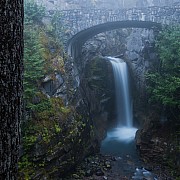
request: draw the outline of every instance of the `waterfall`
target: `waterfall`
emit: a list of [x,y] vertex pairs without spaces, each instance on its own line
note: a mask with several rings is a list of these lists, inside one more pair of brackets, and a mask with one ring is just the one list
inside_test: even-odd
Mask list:
[[[129,83],[128,70],[127,64],[121,59],[117,58],[110,57],[109,56],[107,60],[111,62],[114,76],[116,102],[117,126],[112,128],[107,129],[107,134],[104,140],[102,141],[101,146],[101,153],[104,154],[109,154],[118,157],[124,156],[127,157],[127,155],[134,159],[135,161],[139,161],[138,155],[136,151],[136,147],[134,138],[137,130],[137,128],[133,127],[133,118],[132,103],[132,99],[130,93]],[[142,179],[147,178],[155,180],[155,175],[143,168],[136,168],[134,175],[131,179]],[[139,166],[138,162],[137,165],[138,166]],[[118,167],[120,167],[119,165],[118,163]]]
[[111,129],[107,131],[107,136],[103,142],[102,141],[102,146],[106,144],[108,142],[112,140],[113,142],[116,138],[117,141],[130,142],[134,140],[135,134],[137,130],[137,129],[133,127],[133,123],[132,106],[132,100],[130,94],[129,86],[128,69],[127,65],[123,60],[118,58],[108,57],[112,65],[114,76],[115,84],[116,100],[117,126],[116,128]]
[[132,112],[132,101],[130,97],[129,83],[128,72],[128,68],[126,63],[122,60],[118,58],[115,58],[109,57],[110,61],[112,65],[114,76],[115,83],[116,101],[116,105],[117,119],[118,127],[122,126],[131,127],[132,127],[133,123]]

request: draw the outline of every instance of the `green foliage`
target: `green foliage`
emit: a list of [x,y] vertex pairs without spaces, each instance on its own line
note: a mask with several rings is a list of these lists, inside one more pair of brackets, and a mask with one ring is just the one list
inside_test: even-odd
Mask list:
[[[25,0],[25,11],[24,44],[24,64],[25,68],[24,75],[24,97],[26,101],[25,106],[26,104],[25,110],[28,110],[28,119],[22,123],[22,135],[23,155],[20,157],[19,166],[20,179],[34,179],[36,174],[45,173],[47,166],[50,171],[56,170],[56,167],[49,167],[49,162],[46,157],[58,156],[56,153],[68,144],[73,143],[76,145],[81,143],[80,137],[82,132],[86,127],[84,123],[82,123],[82,118],[78,116],[74,109],[70,107],[65,107],[61,98],[49,98],[40,91],[41,83],[45,75],[47,75],[53,80],[55,70],[64,73],[64,58],[63,47],[60,43],[58,38],[60,33],[56,34],[58,23],[59,14],[55,14],[53,18],[52,27],[43,25],[42,20],[45,12],[43,7],[39,6],[33,1],[29,0]],[[40,155],[36,152],[41,149]],[[63,29],[58,27],[60,31]],[[41,153],[46,155],[42,156]]]
[[[172,176],[177,177],[177,173],[179,170],[174,162],[177,162],[177,154],[179,154],[179,142],[177,137],[179,137],[179,129],[178,131],[179,117],[180,99],[180,71],[180,26],[175,28],[165,29],[160,33],[156,43],[157,50],[159,55],[160,65],[157,69],[150,73],[146,75],[148,86],[148,90],[150,94],[150,100],[154,103],[158,103],[164,106],[166,110],[167,116],[170,121],[168,128],[173,130],[168,131],[168,136],[166,142],[170,141],[170,145],[165,154],[164,162],[166,162],[169,170],[171,172]],[[173,119],[173,124],[172,122]]]
[[55,69],[61,72],[62,73],[64,73],[64,58],[61,56],[64,56],[63,49],[62,45],[61,44],[54,34],[54,31],[53,34],[49,33],[49,32],[45,27],[39,34],[39,39],[41,44],[43,45],[42,54],[41,54],[43,58],[45,61],[44,67],[46,72],[46,74],[53,74]]
[[55,127],[55,131],[57,134],[61,132],[61,130],[62,130],[58,124],[55,124],[54,127]]
[[71,111],[70,108],[66,107],[63,106],[63,102],[61,98],[58,97],[54,98],[56,97],[51,98],[43,97],[38,103],[34,105],[35,104],[30,104],[29,106],[34,113],[36,119],[47,120],[54,118],[52,119],[59,119],[61,117],[63,119],[65,119],[70,111]]
[[18,162],[19,173],[23,173],[24,177],[23,176],[23,180],[29,180],[30,178],[29,174],[32,174],[34,170],[33,171],[34,166],[33,168],[34,164],[30,161],[29,162],[29,157],[28,155],[24,155],[21,159],[22,160]]
[[36,23],[40,23],[41,20],[44,15],[45,11],[44,7],[40,6],[39,6],[32,0],[27,0],[25,1],[24,10],[25,19],[24,32],[24,65],[25,69],[24,74],[24,96],[26,100],[28,100],[32,98],[38,90],[39,82],[42,78],[43,77],[45,72],[44,69],[44,60],[42,57],[43,47],[39,40],[39,34],[41,30],[39,27],[41,27]]
[[[45,15],[45,9],[43,6],[39,5],[33,0],[25,0],[24,7],[25,20],[24,27],[24,64],[25,68],[24,75],[24,96],[28,105],[39,90],[41,85],[42,79],[46,74],[50,75],[53,79],[54,70],[60,71],[64,73],[64,59],[61,57],[64,56],[63,48],[57,37],[56,30],[57,25],[60,15],[55,13],[52,19],[52,28],[48,27],[42,23],[42,20]],[[61,28],[58,29],[61,31]]]
[[177,76],[180,70],[179,71],[180,65],[180,27],[173,27],[175,28],[166,29],[162,32],[160,34],[158,40],[156,44],[160,58],[161,62],[160,72],[162,75],[165,74],[175,75]]
[[148,73],[146,77],[149,82],[150,80],[151,84],[148,88],[148,91],[152,94],[151,101],[161,102],[162,104],[166,106],[166,105],[171,106],[179,106],[180,104],[179,94],[178,94],[180,86],[180,78],[178,77],[167,75],[162,76],[158,73]]
[[146,77],[147,79],[148,85],[148,89],[150,93],[151,97],[151,101],[159,102],[164,105],[167,106],[176,107],[180,107],[180,93],[179,95],[180,89],[180,27],[174,27],[172,28],[164,29],[159,35],[159,36],[156,43],[156,47],[159,55],[160,61],[160,66],[153,72],[148,73]]
[[55,13],[53,14],[51,22],[52,26],[52,31],[58,31],[59,27],[60,29],[64,27],[63,26],[59,26],[60,24],[59,25],[60,21],[59,21],[61,17],[61,15],[60,11],[55,11]]
[[25,156],[24,155],[21,162],[19,162],[19,168],[22,168],[31,166],[32,164],[33,163],[29,162],[28,157],[28,155]]
[[24,74],[24,85],[25,89],[24,90],[25,94],[25,98],[27,99],[31,97],[37,92],[38,86],[38,81],[40,81],[44,75],[44,61],[41,55],[42,45],[39,43],[38,38],[38,32],[35,30],[28,27],[25,27],[24,34],[24,65],[25,69]]
[[25,25],[30,24],[32,24],[41,23],[42,20],[45,15],[45,7],[42,6],[37,4],[34,0],[25,0],[24,5],[24,17]]
[[[22,130],[22,141],[25,154],[25,156],[29,154],[28,152],[30,152],[33,148],[35,144],[42,143],[49,144],[53,137],[57,135],[61,134],[63,124],[67,122],[65,120],[70,111],[70,109],[63,107],[63,103],[61,98],[48,98],[41,94],[41,96],[39,95],[40,100],[38,104],[36,105],[30,104],[33,106],[30,106],[33,112],[33,119],[30,120],[23,125]],[[24,163],[28,162],[23,159],[21,159],[20,163]],[[24,155],[23,158],[25,158]]]
[[24,147],[24,148],[28,148],[27,149],[33,145],[37,140],[37,136],[33,134],[29,134],[31,135],[25,136],[23,137],[23,141],[25,146]]
[[[19,165],[19,172],[22,176],[22,179],[33,179],[34,175],[43,171],[49,162],[47,162],[46,157],[51,156],[58,152],[57,149],[61,149],[66,144],[80,140],[78,138],[85,127],[80,118],[72,108],[68,107],[64,107],[64,104],[61,98],[49,98],[40,92],[40,88],[42,80],[47,73],[53,80],[54,70],[64,73],[64,58],[63,48],[55,34],[56,27],[47,27],[41,23],[45,12],[43,7],[39,6],[33,1],[29,0],[25,0],[25,16],[24,39],[24,64],[25,68],[24,75],[24,97],[26,101],[26,109],[30,113],[26,113],[29,115],[28,120],[22,123],[22,136],[23,154],[20,158]],[[47,156],[45,157],[36,155],[37,148],[43,151]],[[53,21],[54,25],[59,17],[59,15],[55,15]]]
[[[54,156],[58,158],[58,150],[62,149],[63,147],[67,147],[67,145],[71,145],[72,147],[77,146],[78,143],[81,144],[83,140],[79,140],[82,135],[81,134],[87,126],[82,121],[82,117],[77,114],[73,109],[69,108],[63,106],[62,98],[48,98],[44,95],[39,93],[38,96],[39,101],[36,106],[32,104],[33,118],[24,123],[22,129],[22,136],[23,150],[24,154],[21,157],[19,163],[19,173],[23,176],[22,179],[33,179],[34,175],[39,172],[48,170],[52,172],[55,166],[49,168],[49,161],[45,158],[49,156]],[[46,156],[36,155],[37,148],[43,152]],[[48,102],[49,106],[45,106]]]
[[59,11],[55,11],[55,12],[52,17],[51,22],[51,28],[50,26],[51,32],[50,30],[51,35],[55,35],[56,41],[60,43],[63,42],[67,41],[66,37],[64,36],[64,32],[68,31],[67,30],[63,25],[61,21],[61,16],[62,16],[60,12]]

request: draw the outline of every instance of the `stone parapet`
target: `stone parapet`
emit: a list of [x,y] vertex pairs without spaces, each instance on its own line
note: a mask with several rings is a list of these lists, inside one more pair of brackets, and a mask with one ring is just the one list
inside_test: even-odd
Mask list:
[[71,31],[71,35],[75,35],[77,33],[90,27],[109,22],[120,21],[132,20],[141,21],[147,21],[170,25],[175,24],[179,24],[180,22],[180,5],[176,5],[178,6],[170,7],[159,7],[155,6],[146,8],[141,8],[121,9],[117,10],[101,9],[78,9],[61,11],[61,18],[60,20],[63,25],[66,29]]

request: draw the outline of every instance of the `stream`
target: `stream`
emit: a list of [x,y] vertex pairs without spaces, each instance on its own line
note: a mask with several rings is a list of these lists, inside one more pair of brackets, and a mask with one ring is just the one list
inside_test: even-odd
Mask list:
[[71,175],[68,179],[89,180],[174,180],[164,175],[163,171],[160,167],[156,166],[154,167],[143,163],[140,159],[138,153],[136,149],[135,140],[135,134],[138,129],[133,126],[133,113],[132,99],[129,84],[128,69],[126,63],[122,59],[109,57],[107,58],[111,62],[113,69],[115,83],[116,99],[116,120],[111,121],[116,123],[110,126],[113,128],[108,129],[106,135],[104,139],[101,143],[100,153],[85,158],[83,162],[77,167],[75,173]]
[[[116,112],[117,116],[116,120],[116,124],[114,128],[108,130],[107,133],[106,138],[102,141],[101,146],[101,153],[104,155],[110,155],[116,157],[116,162],[112,169],[116,174],[123,175],[126,177],[137,180],[146,179],[150,179],[155,180],[157,179],[154,174],[142,167],[142,165],[140,161],[136,150],[135,141],[135,134],[138,128],[133,127],[133,115],[132,99],[129,86],[129,80],[128,69],[127,65],[123,60],[118,58],[108,57],[108,58],[112,65],[114,77],[116,97]],[[130,177],[130,173],[132,176]]]
[[112,164],[111,174],[108,175],[109,179],[115,180],[122,179],[126,179],[131,180],[129,179],[140,180],[156,180],[158,179],[156,175],[152,173],[143,167],[143,163],[140,160],[137,152],[134,138],[135,136],[136,128],[131,128],[123,127],[121,128],[117,128],[109,130],[105,139],[102,141],[101,146],[101,154],[105,156],[109,155],[115,158],[115,160]]

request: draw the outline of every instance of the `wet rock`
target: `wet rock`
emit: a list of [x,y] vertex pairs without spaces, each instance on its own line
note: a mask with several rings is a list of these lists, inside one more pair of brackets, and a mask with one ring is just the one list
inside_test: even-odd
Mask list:
[[147,170],[143,168],[139,169],[141,168],[136,168],[136,172],[135,172],[133,177],[132,178],[132,179],[137,180],[141,179],[148,180],[156,180],[157,179],[154,174],[149,171],[147,171]]
[[103,169],[104,171],[108,171],[108,169],[104,167]]
[[115,157],[115,159],[118,161],[123,159],[120,157]]
[[134,162],[129,160],[127,162],[128,165],[134,166]]
[[112,157],[111,160],[113,161],[117,161],[117,158],[116,157]]
[[79,175],[75,174],[73,174],[72,177],[76,179],[79,179],[81,177]]
[[85,177],[89,177],[93,175],[93,174],[92,170],[88,169],[90,170],[87,170],[85,175],[87,176]]
[[148,171],[152,171],[153,169],[153,167],[149,165],[150,166],[145,166],[145,169]]
[[105,161],[104,165],[105,165],[106,168],[111,168],[111,162],[109,161]]
[[104,173],[101,169],[97,171],[96,174],[98,176],[103,176],[104,174]]

